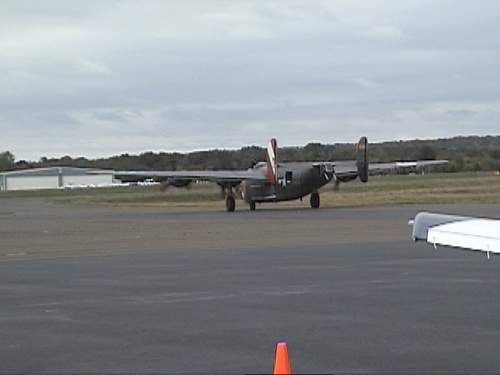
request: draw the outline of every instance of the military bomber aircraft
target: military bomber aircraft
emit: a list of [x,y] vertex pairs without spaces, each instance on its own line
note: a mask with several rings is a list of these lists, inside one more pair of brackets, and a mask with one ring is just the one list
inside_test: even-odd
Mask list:
[[295,200],[310,195],[310,207],[315,208],[320,208],[320,201],[319,188],[333,181],[336,185],[359,178],[362,182],[367,183],[370,173],[402,167],[416,167],[446,163],[446,160],[431,160],[408,162],[399,162],[370,164],[368,158],[368,143],[366,137],[362,137],[359,141],[356,148],[356,160],[348,161],[292,162],[279,162],[277,142],[274,138],[270,140],[267,150],[267,161],[257,163],[251,168],[247,170],[193,171],[114,171],[115,178],[128,182],[150,179],[176,187],[184,187],[195,181],[208,181],[217,183],[221,187],[225,197],[226,211],[233,212],[236,206],[235,198],[238,194],[249,206],[250,210],[255,210],[257,203],[275,202]]

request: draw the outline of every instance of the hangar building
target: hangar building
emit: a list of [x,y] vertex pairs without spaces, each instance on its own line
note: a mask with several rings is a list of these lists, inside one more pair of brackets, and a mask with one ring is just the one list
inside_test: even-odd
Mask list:
[[45,189],[55,189],[74,186],[97,186],[112,185],[113,181],[113,171],[67,167],[51,167],[47,168],[42,168],[22,170],[0,173],[0,191],[28,190]]

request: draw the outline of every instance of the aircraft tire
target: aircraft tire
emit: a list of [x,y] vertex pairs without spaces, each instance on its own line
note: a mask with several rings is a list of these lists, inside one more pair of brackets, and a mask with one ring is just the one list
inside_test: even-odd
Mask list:
[[316,209],[320,207],[320,196],[318,192],[313,192],[310,197],[310,204],[311,208],[312,208]]
[[230,195],[226,197],[226,211],[229,212],[234,212],[235,210],[235,200],[233,196]]
[[249,205],[250,211],[255,211],[256,209],[256,202],[252,201],[248,203],[250,204]]

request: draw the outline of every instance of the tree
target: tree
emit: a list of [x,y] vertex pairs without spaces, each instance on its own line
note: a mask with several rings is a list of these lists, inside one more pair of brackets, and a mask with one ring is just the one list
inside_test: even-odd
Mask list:
[[9,151],[5,151],[0,153],[0,171],[4,171],[12,169],[14,165],[15,159],[14,155]]
[[[74,159],[68,156],[60,158],[51,158],[43,157],[37,162],[27,161],[18,161],[14,163],[14,156],[9,152],[0,153],[0,170],[62,166],[88,167],[121,170],[168,170],[229,169],[246,169],[257,162],[266,160],[266,148],[250,146],[237,150],[218,150],[198,151],[185,154],[163,152],[159,153],[145,152],[139,155],[122,154],[106,158],[89,160],[82,157]],[[445,159],[451,161],[446,165],[434,167],[436,171],[452,172],[456,171],[489,170],[500,168],[500,136],[490,136],[486,137],[458,137],[446,139],[397,141],[370,144],[368,150],[369,158],[372,163],[400,160],[433,159]],[[341,160],[352,160],[355,156],[355,145],[348,143],[324,144],[315,142],[302,147],[280,147],[278,151],[278,159],[282,162],[288,161]]]
[[420,147],[419,148],[417,152],[417,159],[426,160],[431,160],[436,158],[436,152],[432,146],[428,145],[424,145]]

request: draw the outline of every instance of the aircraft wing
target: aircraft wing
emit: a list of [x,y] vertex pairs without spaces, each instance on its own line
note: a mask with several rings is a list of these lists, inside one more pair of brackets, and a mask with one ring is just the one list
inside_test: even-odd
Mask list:
[[115,178],[125,181],[140,181],[146,179],[151,179],[159,181],[168,180],[184,181],[195,180],[200,180],[223,183],[224,182],[240,182],[245,179],[258,180],[266,180],[266,176],[261,171],[253,170],[233,170],[209,171],[203,170],[205,171],[114,171]]
[[[368,163],[368,173],[375,173],[387,170],[391,170],[399,168],[406,168],[439,165],[448,163],[448,160],[420,160],[414,161],[380,163]],[[335,171],[335,175],[340,179],[345,179],[356,178],[358,173],[358,161],[354,160],[349,161],[327,162],[324,163],[333,165]]]
[[490,253],[500,253],[500,220],[459,216],[422,212],[417,214],[414,220],[409,222],[413,225],[412,238],[416,241],[423,240],[435,246],[439,245],[485,252]]
[[420,160],[416,161],[402,161],[386,163],[369,163],[369,171],[372,172],[402,168],[422,167],[427,166],[439,165],[448,163],[448,160]]

